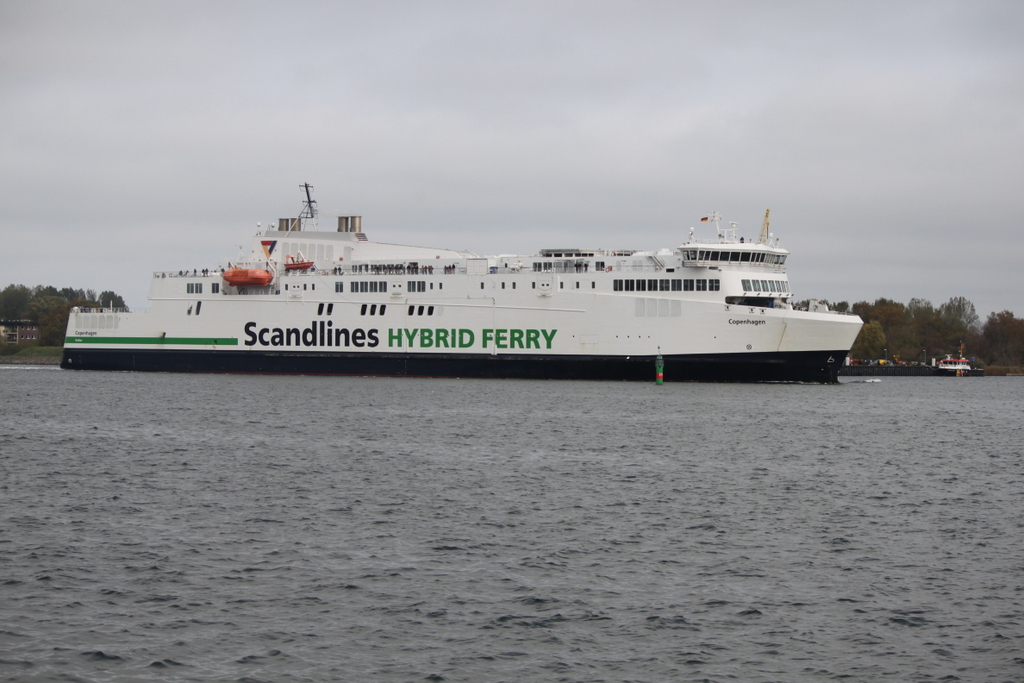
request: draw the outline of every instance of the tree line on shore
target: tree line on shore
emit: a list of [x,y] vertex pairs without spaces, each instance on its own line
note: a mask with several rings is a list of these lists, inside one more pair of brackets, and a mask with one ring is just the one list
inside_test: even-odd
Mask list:
[[913,298],[906,304],[881,297],[873,303],[861,301],[851,305],[844,301],[829,305],[832,310],[857,314],[865,323],[849,355],[857,359],[887,359],[909,363],[928,363],[930,358],[942,358],[947,354],[958,355],[963,344],[966,356],[976,358],[984,365],[1024,367],[1024,318],[1017,318],[1008,310],[989,314],[984,323],[980,320],[973,303],[963,297],[954,297],[937,307],[926,299]]
[[[978,358],[983,364],[1018,367],[1024,366],[1024,318],[1017,318],[1008,310],[990,314],[984,322],[980,321],[972,302],[963,297],[955,297],[937,307],[927,300],[915,298],[906,304],[881,297],[873,303],[862,301],[852,304],[845,301],[834,303],[824,302],[833,310],[859,315],[865,323],[851,351],[851,356],[860,359],[887,359],[905,362],[927,362],[931,358],[958,353],[961,345],[965,346],[967,355]],[[62,346],[71,307],[110,307],[127,309],[122,297],[113,292],[42,286],[29,287],[11,284],[0,292],[0,321],[28,320],[40,326],[40,346]],[[806,307],[807,301],[795,304]]]
[[39,346],[63,346],[68,319],[72,307],[109,307],[128,309],[122,297],[112,291],[103,291],[98,294],[93,290],[86,290],[67,287],[60,289],[50,286],[39,285],[34,287],[12,284],[0,291],[0,321],[30,321],[38,325],[40,329]]

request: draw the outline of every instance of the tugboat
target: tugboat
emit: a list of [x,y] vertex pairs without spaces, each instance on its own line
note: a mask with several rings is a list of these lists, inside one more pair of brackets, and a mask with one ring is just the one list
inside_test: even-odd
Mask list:
[[964,350],[964,346],[962,342],[959,349],[959,357],[955,358],[951,354],[947,354],[945,358],[939,361],[936,368],[936,376],[954,376],[958,377],[979,376],[984,376],[984,369],[973,367],[972,361],[963,356]]

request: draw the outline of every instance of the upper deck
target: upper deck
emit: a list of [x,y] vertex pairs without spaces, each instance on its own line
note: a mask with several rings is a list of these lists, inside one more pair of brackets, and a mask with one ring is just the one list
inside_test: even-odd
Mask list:
[[[230,295],[311,296],[323,297],[350,293],[405,295],[436,291],[448,297],[463,295],[478,297],[491,290],[503,297],[536,290],[546,296],[559,292],[596,293],[657,292],[653,296],[686,298],[767,307],[787,306],[793,294],[784,270],[789,254],[767,230],[767,219],[759,241],[736,238],[736,223],[722,229],[717,214],[711,214],[717,234],[715,239],[696,239],[692,227],[687,241],[673,249],[643,250],[567,247],[542,249],[531,255],[506,254],[481,256],[468,251],[372,242],[362,231],[360,216],[338,217],[338,231],[307,230],[300,219],[280,219],[278,224],[253,236],[248,256],[210,268],[156,273],[151,298],[191,298],[196,295]],[[223,278],[225,272],[233,268],[254,269],[267,273],[270,280],[265,286],[235,286]],[[426,282],[403,280],[409,276],[424,277]],[[295,269],[296,260],[308,265]]]

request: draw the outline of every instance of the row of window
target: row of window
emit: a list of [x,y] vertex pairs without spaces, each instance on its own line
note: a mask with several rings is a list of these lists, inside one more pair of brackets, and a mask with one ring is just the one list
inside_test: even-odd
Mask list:
[[[537,262],[533,262],[532,266],[533,272],[588,272],[590,267],[590,261],[574,260],[573,261]],[[595,270],[600,271],[605,269],[605,261],[595,261],[594,266]]]
[[613,291],[682,291],[682,279],[627,279],[625,280],[617,279],[613,281]]
[[784,265],[787,255],[761,252],[738,251],[720,251],[691,249],[683,251],[683,258],[688,261],[692,260],[737,263],[763,263],[771,265]]
[[[362,304],[360,311],[360,315],[366,316],[385,315],[387,306],[386,304]],[[431,316],[435,315],[435,306],[413,305],[408,306],[408,316],[416,315],[421,316],[426,315]],[[438,314],[441,309],[438,307]]]
[[[615,279],[613,283],[613,291],[720,291],[720,279]],[[742,279],[742,285],[744,292],[791,293],[788,281],[782,280],[760,280]],[[388,291],[386,281],[352,281],[350,289],[351,293],[384,293]],[[425,281],[408,281],[408,292],[427,292]],[[189,294],[202,294],[202,283],[187,283],[186,287]],[[344,282],[335,282],[335,293],[344,293]],[[211,283],[211,292],[215,294],[219,293],[219,283]],[[443,289],[443,284],[438,282],[438,289]],[[577,281],[575,286],[578,290],[581,284]],[[592,289],[596,287],[596,282],[591,282]],[[480,287],[484,290],[484,283],[480,282]],[[501,286],[504,290],[506,282],[502,282]],[[512,282],[512,288],[516,289],[516,283]],[[560,282],[560,288],[564,288],[564,282]],[[285,290],[289,289],[289,285],[285,283]],[[536,289],[536,281],[531,285]],[[303,290],[308,286],[303,283]],[[432,282],[429,289],[433,289]]]
[[[388,289],[387,281],[350,281],[350,293],[386,293]],[[407,292],[427,292],[427,285],[426,281],[407,281]],[[344,282],[340,281],[335,281],[335,293],[344,293]],[[443,289],[443,283],[437,283],[438,289]],[[432,281],[429,288],[434,290],[434,284]]]
[[378,304],[362,304],[360,312],[360,315],[384,315],[386,310],[386,304],[376,305]]
[[685,279],[683,282],[683,291],[720,291],[720,280],[716,279]]
[[[387,281],[352,281],[350,284],[350,293],[387,293]],[[338,281],[335,284],[335,292],[340,293],[344,292],[344,282]]]
[[613,283],[613,291],[720,291],[720,279],[629,279],[621,280],[615,279]]
[[[203,283],[199,282],[194,283],[186,283],[186,292],[189,294],[203,294]],[[220,292],[220,282],[213,282],[211,285],[211,293],[216,294]]]
[[[559,289],[564,289],[565,281],[559,281]],[[537,281],[532,281],[531,285],[533,289],[537,289]],[[517,283],[512,281],[511,286],[512,290],[517,288]],[[575,285],[575,289],[580,289],[580,282],[576,280]],[[596,282],[591,281],[591,288],[596,290]],[[502,281],[501,284],[501,289],[506,289],[506,282]],[[485,283],[481,282],[480,287],[481,289],[485,289]]]
[[747,292],[752,292],[791,293],[789,287],[788,281],[772,280],[753,280],[743,279],[742,284],[743,290]]
[[[613,279],[613,291],[721,291],[720,279],[662,279]],[[742,279],[743,291],[783,293],[790,293],[789,284],[784,280],[760,280]],[[386,281],[351,281],[350,293],[384,293],[388,291]],[[408,281],[407,292],[427,292],[426,281]],[[202,293],[202,283],[187,283],[187,293]],[[335,292],[340,293],[344,292],[344,282],[338,281],[335,285]],[[218,284],[213,283],[213,291],[217,294]],[[501,288],[505,289],[505,282],[501,282]],[[515,289],[517,283],[513,282],[511,287]],[[443,287],[442,283],[438,283],[439,290]],[[576,281],[576,289],[581,284]],[[597,285],[592,281],[592,288]],[[481,282],[481,290],[485,286]],[[560,283],[560,287],[564,287],[564,283]],[[433,282],[429,288],[433,289]]]
[[[435,314],[435,306],[425,306],[421,305],[417,306],[410,305],[408,308],[408,316],[416,315],[421,316],[425,315],[432,316]],[[438,312],[440,312],[440,307],[437,308]]]

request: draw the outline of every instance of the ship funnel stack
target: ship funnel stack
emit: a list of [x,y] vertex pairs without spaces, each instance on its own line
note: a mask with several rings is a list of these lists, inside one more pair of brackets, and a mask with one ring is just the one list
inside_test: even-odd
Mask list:
[[339,216],[337,232],[362,232],[361,225],[361,216]]
[[361,216],[338,216],[338,226],[337,231],[344,233],[355,233],[356,240],[363,241],[368,241],[362,231],[361,224]]

